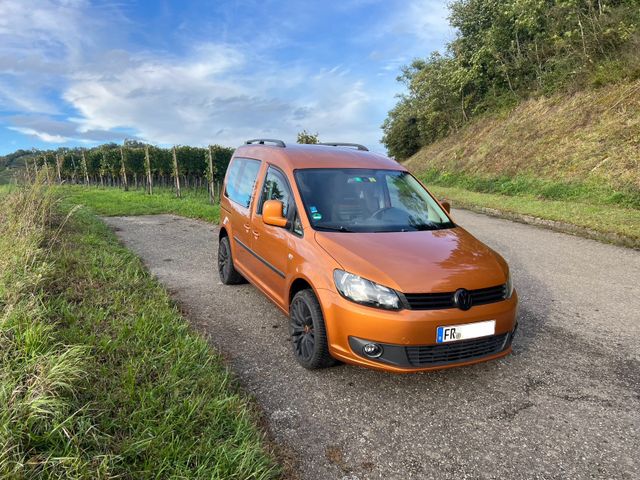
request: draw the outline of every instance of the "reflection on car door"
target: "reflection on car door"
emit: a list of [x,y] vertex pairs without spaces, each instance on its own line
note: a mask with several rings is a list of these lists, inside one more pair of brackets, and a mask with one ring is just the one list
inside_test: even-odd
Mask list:
[[231,243],[234,260],[234,264],[242,270],[252,270],[256,263],[249,251],[251,240],[251,205],[261,164],[259,160],[240,158],[234,158],[229,166],[225,186],[224,195],[231,201],[227,202],[233,238]]
[[259,197],[255,203],[255,214],[252,221],[252,230],[251,247],[257,257],[261,260],[256,270],[263,288],[279,303],[286,308],[287,301],[286,294],[286,281],[289,249],[288,244],[288,236],[292,234],[288,228],[277,227],[265,224],[262,217],[262,206],[266,200],[278,200],[283,202],[284,206],[283,212],[285,217],[288,217],[294,205],[290,187],[285,175],[280,170],[273,166],[269,166],[265,175]]

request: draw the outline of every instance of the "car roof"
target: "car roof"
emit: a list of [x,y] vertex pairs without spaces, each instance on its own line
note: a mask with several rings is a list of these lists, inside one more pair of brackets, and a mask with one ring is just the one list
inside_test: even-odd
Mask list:
[[253,158],[265,161],[291,171],[298,169],[319,168],[359,168],[397,170],[405,170],[407,169],[395,161],[383,155],[367,151],[364,151],[349,147],[341,147],[322,145],[306,145],[296,144],[287,146],[253,144],[239,146],[234,153],[235,157]]

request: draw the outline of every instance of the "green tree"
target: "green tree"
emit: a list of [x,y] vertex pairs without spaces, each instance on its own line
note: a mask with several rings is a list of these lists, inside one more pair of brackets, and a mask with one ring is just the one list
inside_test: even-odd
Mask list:
[[297,134],[297,143],[300,144],[315,144],[319,143],[318,134],[318,133],[313,134],[311,133],[308,133],[305,129]]
[[382,141],[386,146],[390,155],[400,160],[408,158],[420,149],[419,134],[417,124],[417,118],[413,114],[409,99],[403,98],[390,112],[382,127],[384,132]]
[[459,128],[472,117],[486,111],[508,107],[529,96],[552,93],[562,89],[573,89],[625,79],[640,78],[640,0],[455,0],[450,6],[450,22],[458,34],[443,53],[436,52],[403,68],[398,80],[407,86],[407,93],[399,98],[398,104],[392,109],[383,125],[383,142],[391,153],[402,160],[418,149]]

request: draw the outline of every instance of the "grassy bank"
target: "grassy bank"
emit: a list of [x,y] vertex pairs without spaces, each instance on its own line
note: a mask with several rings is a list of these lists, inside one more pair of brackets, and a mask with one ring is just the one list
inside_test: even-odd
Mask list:
[[605,241],[635,248],[640,248],[640,210],[613,205],[586,203],[568,200],[546,200],[530,194],[507,195],[492,193],[475,192],[464,188],[449,186],[443,186],[426,181],[430,190],[440,198],[446,198],[450,200],[454,208],[465,208],[481,211],[488,209],[496,210],[517,219],[521,216],[530,216],[535,218],[574,225],[583,229],[593,230],[593,232],[574,230],[570,228],[558,228],[562,230]]
[[488,114],[470,121],[465,127],[422,149],[406,162],[407,167],[419,174],[435,169],[450,172],[465,172],[470,175],[484,177],[533,177],[555,182],[581,184],[604,184],[617,191],[640,190],[640,80],[629,83],[621,83],[598,89],[581,91],[571,95],[558,95],[524,101],[512,110],[496,114]]
[[13,183],[14,180],[15,170],[6,168],[4,167],[0,167],[0,186],[6,185],[12,183]]
[[51,193],[38,189],[13,191],[0,200],[0,348],[0,478],[213,478],[257,479],[277,477],[274,461],[267,451],[249,401],[237,391],[225,367],[203,339],[191,331],[158,283],[146,272],[138,259],[118,244],[112,233],[85,209],[79,209],[66,221]]
[[133,190],[126,192],[117,188],[106,188],[75,186],[64,186],[56,188],[57,193],[69,203],[87,206],[96,214],[108,216],[145,215],[165,213],[171,213],[186,217],[200,219],[216,223],[219,217],[219,205],[209,205],[208,194],[203,191],[184,190],[181,198],[177,199],[170,189],[155,189],[153,195],[148,195],[142,190]]
[[474,192],[510,196],[526,196],[533,197],[539,200],[551,200],[576,203],[585,203],[595,205],[608,205],[621,208],[640,209],[640,189],[628,189],[617,190],[606,184],[593,182],[576,182],[556,181],[530,176],[517,175],[513,177],[503,176],[482,176],[466,174],[461,172],[444,172],[434,169],[430,169],[419,176],[426,184],[433,184],[443,187],[452,187],[467,190]]

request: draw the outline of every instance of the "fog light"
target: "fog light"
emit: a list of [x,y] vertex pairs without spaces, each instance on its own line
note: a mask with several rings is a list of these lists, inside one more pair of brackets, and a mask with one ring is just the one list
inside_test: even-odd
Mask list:
[[381,356],[383,352],[383,348],[379,345],[374,343],[368,343],[363,346],[363,353],[367,356],[371,358],[376,358]]

